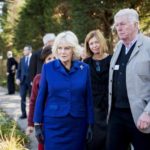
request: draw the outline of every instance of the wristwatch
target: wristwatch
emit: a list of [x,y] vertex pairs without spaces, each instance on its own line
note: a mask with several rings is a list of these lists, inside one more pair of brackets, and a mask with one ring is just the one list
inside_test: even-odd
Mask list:
[[35,122],[34,125],[42,125],[39,123]]

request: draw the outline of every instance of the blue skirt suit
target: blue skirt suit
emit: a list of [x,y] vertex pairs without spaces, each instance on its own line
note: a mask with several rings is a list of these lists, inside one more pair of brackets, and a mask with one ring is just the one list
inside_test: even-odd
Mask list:
[[43,123],[44,142],[44,146],[45,150],[85,150],[86,135],[87,129],[88,124],[93,124],[94,120],[92,97],[91,85],[89,69],[88,65],[82,62],[78,61],[73,61],[72,66],[69,72],[67,72],[59,60],[55,60],[47,64],[44,64],[42,71],[39,91],[36,103],[34,117],[34,122]]

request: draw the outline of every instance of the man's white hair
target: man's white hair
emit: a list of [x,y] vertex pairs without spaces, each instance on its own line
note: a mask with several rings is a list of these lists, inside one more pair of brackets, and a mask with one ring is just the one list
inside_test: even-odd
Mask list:
[[43,44],[45,45],[50,41],[54,41],[55,39],[55,34],[53,33],[48,33],[44,35],[43,40]]
[[135,22],[139,23],[139,16],[136,10],[128,8],[124,8],[126,9],[122,9],[116,13],[114,17],[114,21],[115,21],[117,17],[127,16],[128,18],[131,22]]
[[8,51],[7,54],[8,59],[9,58],[13,56],[13,55],[12,51]]

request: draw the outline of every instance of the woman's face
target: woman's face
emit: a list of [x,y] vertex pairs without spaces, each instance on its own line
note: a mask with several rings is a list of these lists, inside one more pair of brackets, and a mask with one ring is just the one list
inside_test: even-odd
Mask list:
[[62,42],[59,44],[57,49],[58,53],[58,57],[62,63],[72,62],[70,61],[72,61],[73,53],[73,47],[68,43],[64,41],[65,42]]
[[46,57],[45,62],[46,63],[47,63],[55,59],[53,55],[54,54],[50,54]]
[[88,43],[89,45],[90,50],[94,53],[92,54],[99,54],[100,52],[100,44],[97,38],[96,37],[92,37],[89,41]]

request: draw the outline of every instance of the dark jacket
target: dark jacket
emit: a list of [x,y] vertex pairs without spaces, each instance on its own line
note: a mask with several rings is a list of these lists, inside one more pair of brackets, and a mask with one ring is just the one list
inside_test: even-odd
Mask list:
[[18,66],[18,62],[12,57],[10,58],[8,58],[7,61],[7,71],[9,74],[10,75],[15,74],[16,69],[17,71]]
[[18,67],[17,74],[16,78],[20,80],[20,82],[23,82],[25,79],[29,84],[29,68],[30,67],[26,68],[25,57],[22,57],[20,60],[19,66]]
[[31,95],[30,100],[29,106],[28,121],[28,126],[34,126],[33,119],[34,110],[37,96],[38,94],[39,84],[41,76],[41,74],[37,74],[34,79],[33,82]]
[[104,59],[100,61],[101,65],[100,68],[101,66],[101,71],[99,72],[96,71],[94,62],[92,58],[91,57],[84,60],[84,62],[88,64],[90,68],[91,74],[92,88],[92,92],[93,96],[94,106],[95,108],[99,108],[105,110],[106,110],[108,106],[107,102],[108,104],[108,85],[109,69],[111,56],[109,56]]
[[[91,57],[84,60],[87,64],[89,64],[90,69],[91,73],[92,87],[92,92],[94,104],[94,114],[95,120],[93,136],[92,142],[88,143],[87,146],[87,150],[105,150],[105,145],[107,129],[107,125],[106,120],[107,116],[108,104],[108,84],[109,68],[111,56],[109,56],[101,60],[96,61],[91,58]],[[99,64],[98,68],[96,72],[97,63],[98,64]]]
[[32,82],[36,74],[37,74],[41,73],[41,69],[42,69],[43,62],[40,58],[42,50],[42,48],[40,49],[39,50],[34,52],[31,57],[29,67],[29,71],[30,69],[29,73],[29,77],[30,83]]

